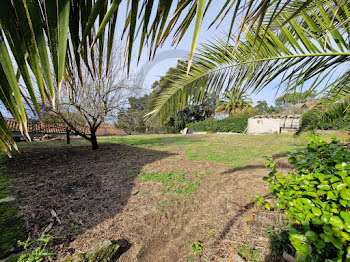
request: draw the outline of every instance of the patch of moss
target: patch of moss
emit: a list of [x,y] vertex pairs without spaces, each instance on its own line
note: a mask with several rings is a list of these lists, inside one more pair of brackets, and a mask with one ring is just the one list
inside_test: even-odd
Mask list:
[[19,218],[19,211],[16,205],[13,204],[13,202],[5,202],[0,204],[0,259],[5,257],[12,253],[13,253],[19,250],[17,243],[18,239],[23,239],[24,235],[23,221]]
[[[19,216],[19,210],[17,206],[12,202],[2,202],[0,205],[0,260],[11,254],[19,250],[17,243],[18,240],[24,240],[24,225],[23,221]],[[11,182],[9,176],[6,171],[6,168],[4,164],[4,154],[0,153],[0,199],[9,196],[11,192],[8,188]]]
[[121,255],[122,255],[125,250],[120,244],[114,242],[114,243],[110,241],[106,241],[100,246],[98,246],[87,252],[83,254],[79,254],[70,259],[65,260],[65,262],[104,262],[117,261]]

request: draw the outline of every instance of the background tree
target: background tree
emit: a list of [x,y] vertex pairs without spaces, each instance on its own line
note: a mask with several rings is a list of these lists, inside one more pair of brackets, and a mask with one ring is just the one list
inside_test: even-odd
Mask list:
[[268,114],[277,114],[281,112],[281,108],[277,106],[275,107],[271,105],[270,107],[267,102],[264,100],[262,101],[257,101],[257,103],[255,107],[254,108],[257,112],[259,114],[263,114],[261,115]]
[[227,113],[233,115],[233,114],[241,112],[249,108],[252,108],[252,101],[245,91],[238,88],[236,88],[229,91],[225,92],[223,96],[219,101],[216,107],[216,111],[219,113],[222,112]]
[[288,93],[276,98],[275,102],[276,106],[284,109],[288,107],[299,103],[303,103],[314,100],[316,96],[316,92],[304,91],[306,92],[298,92]]
[[[206,91],[199,95],[204,99],[201,102],[197,103],[198,97],[191,97],[191,105],[184,108],[175,114],[168,116],[164,120],[158,119],[163,127],[167,132],[176,133],[182,130],[186,127],[186,124],[201,121],[214,115],[215,113],[215,108],[217,100],[217,96],[214,94],[210,94]],[[157,96],[163,92],[163,90],[167,89],[171,86],[172,82],[178,80],[177,76],[186,69],[186,65],[182,60],[178,60],[176,67],[170,67],[164,76],[152,84],[152,92],[149,98],[148,107],[148,112],[152,105],[152,101],[157,98]],[[204,87],[206,83],[204,78],[204,81],[200,84]],[[152,121],[153,125],[156,121]]]
[[202,103],[197,105],[191,105],[187,107],[183,110],[170,117],[163,125],[166,131],[173,133],[177,133],[184,129],[187,124],[205,120],[206,119],[212,117],[215,113],[215,100],[209,98]]
[[120,128],[128,133],[137,132],[143,133],[147,131],[147,126],[143,116],[147,113],[147,104],[149,99],[149,95],[145,95],[139,98],[135,97],[129,97],[128,100],[129,107],[126,109],[122,109],[118,114],[118,121],[116,127]]

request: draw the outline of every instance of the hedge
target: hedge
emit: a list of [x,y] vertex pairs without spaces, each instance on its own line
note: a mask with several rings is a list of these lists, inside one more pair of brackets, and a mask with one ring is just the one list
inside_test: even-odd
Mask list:
[[242,115],[231,116],[225,119],[220,120],[216,120],[211,118],[206,120],[188,124],[187,123],[186,127],[193,131],[199,131],[222,132],[229,132],[242,133],[246,130],[248,123],[248,119],[253,115],[251,114],[240,114]]

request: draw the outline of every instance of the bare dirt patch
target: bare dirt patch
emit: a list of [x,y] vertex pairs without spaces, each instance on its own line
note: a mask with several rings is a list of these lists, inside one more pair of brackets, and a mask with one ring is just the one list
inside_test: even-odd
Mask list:
[[[261,254],[262,260],[269,261],[276,259],[269,248],[269,240],[265,234],[265,226],[278,223],[282,218],[279,213],[257,210],[254,204],[253,195],[266,195],[266,186],[261,179],[267,172],[262,163],[234,168],[230,165],[203,161],[189,161],[186,153],[177,149],[155,150],[119,144],[102,144],[99,150],[94,152],[87,146],[63,147],[42,147],[25,150],[7,163],[10,170],[17,174],[13,187],[17,201],[26,224],[27,229],[31,236],[36,236],[46,228],[52,220],[51,210],[55,211],[62,223],[55,222],[49,232],[54,238],[52,248],[57,254],[57,260],[61,261],[73,253],[85,252],[95,244],[104,240],[114,240],[125,238],[131,243],[131,247],[122,257],[120,261],[231,261],[237,246],[242,243],[251,243]],[[160,183],[145,181],[137,177],[140,170],[147,172],[184,172],[189,179],[197,180],[201,184],[192,196],[180,197],[164,190]],[[204,250],[195,255],[191,247],[196,240],[202,243]],[[281,167],[288,167],[285,161],[280,161]]]

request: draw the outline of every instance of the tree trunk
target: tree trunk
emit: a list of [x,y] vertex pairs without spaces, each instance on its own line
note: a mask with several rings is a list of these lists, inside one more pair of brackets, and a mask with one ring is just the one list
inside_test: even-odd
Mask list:
[[70,144],[70,131],[68,127],[66,129],[66,136],[67,144]]
[[91,136],[90,141],[92,145],[92,150],[94,150],[98,149],[98,147],[96,135],[96,130],[91,130]]

